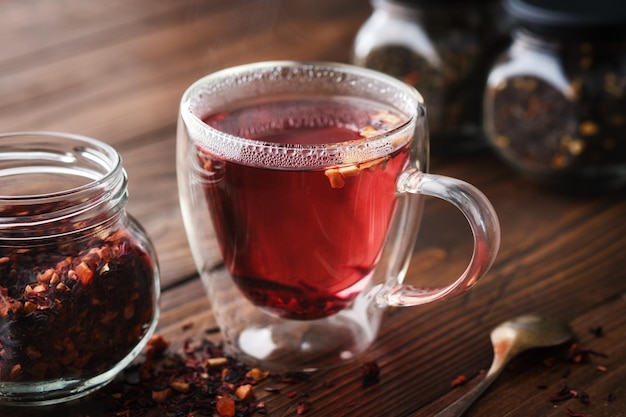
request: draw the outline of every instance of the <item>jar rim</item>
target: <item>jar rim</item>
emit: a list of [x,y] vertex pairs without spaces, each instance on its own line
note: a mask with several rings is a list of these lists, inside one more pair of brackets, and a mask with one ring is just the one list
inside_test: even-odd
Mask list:
[[[15,132],[0,133],[0,178],[4,177],[2,163],[11,159],[16,160],[20,157],[18,152],[10,152],[8,156],[2,156],[9,151],[6,142],[8,138],[24,138],[29,137],[45,139],[59,138],[77,143],[73,150],[94,162],[98,163],[100,167],[105,169],[97,179],[94,171],[81,171],[84,177],[93,180],[84,184],[62,190],[24,195],[5,195],[0,188],[0,201],[9,200],[17,200],[47,198],[58,196],[60,197],[94,187],[99,184],[107,183],[120,174],[123,169],[121,156],[113,147],[99,140],[86,136],[70,133],[51,131],[19,131]],[[39,156],[45,158],[57,157],[58,162],[69,164],[76,161],[75,156],[57,152],[51,146],[47,149],[23,149],[29,152],[37,152],[37,155],[22,155],[32,161],[33,157]],[[41,141],[36,144],[41,147]]]
[[[0,182],[0,229],[13,230],[24,235],[27,228],[38,226],[44,228],[59,220],[78,222],[126,201],[127,187],[127,180],[120,155],[113,147],[101,141],[85,136],[69,133],[49,131],[21,131],[0,134],[0,178],[4,183]],[[6,190],[14,191],[9,194]]]

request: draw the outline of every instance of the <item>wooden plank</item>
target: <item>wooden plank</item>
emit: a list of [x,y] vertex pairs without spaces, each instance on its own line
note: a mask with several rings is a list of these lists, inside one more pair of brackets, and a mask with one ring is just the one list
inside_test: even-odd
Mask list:
[[[139,220],[151,236],[159,255],[163,291],[158,331],[180,348],[186,339],[198,340],[217,324],[194,265],[183,228],[178,199],[175,164],[175,142],[178,102],[187,86],[201,76],[219,68],[266,59],[349,60],[349,47],[358,28],[372,8],[363,1],[251,0],[149,0],[99,2],[27,0],[0,0],[0,130],[51,129],[87,134],[112,144],[122,155],[130,179],[128,211]],[[622,193],[592,196],[563,195],[537,186],[516,175],[488,151],[459,156],[434,155],[430,171],[467,180],[485,191],[499,214],[503,230],[501,251],[490,273],[471,292],[450,302],[388,311],[379,338],[369,351],[350,365],[313,374],[309,381],[271,393],[258,386],[259,400],[267,401],[270,416],[295,415],[300,396],[289,398],[287,391],[306,392],[313,407],[309,415],[391,416],[430,416],[477,383],[492,360],[489,330],[502,321],[516,315],[531,312],[557,316],[572,323],[580,343],[608,356],[594,356],[591,363],[573,364],[561,360],[551,367],[544,366],[544,358],[563,354],[564,348],[531,352],[517,359],[467,416],[564,416],[568,408],[595,417],[626,415],[626,329],[625,304],[626,196]],[[462,272],[471,254],[472,245],[466,220],[448,204],[427,198],[422,228],[407,282],[423,285],[441,285]],[[73,405],[41,409],[0,407],[0,416],[104,416],[95,395]],[[574,399],[554,404],[548,400],[564,380],[571,388],[589,393],[589,405]],[[361,385],[361,364],[375,360],[381,368],[381,382],[367,388]],[[453,389],[449,383],[462,373],[470,378],[468,385]],[[595,337],[588,329],[602,325],[605,337]],[[219,264],[218,254],[208,254],[212,262]]]

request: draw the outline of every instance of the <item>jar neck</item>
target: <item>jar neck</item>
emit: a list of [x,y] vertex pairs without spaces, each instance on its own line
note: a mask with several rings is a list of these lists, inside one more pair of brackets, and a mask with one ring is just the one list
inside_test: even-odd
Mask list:
[[614,39],[606,39],[601,42],[597,42],[586,38],[564,38],[550,37],[534,33],[534,32],[525,28],[519,28],[514,32],[512,48],[520,50],[530,50],[554,54],[565,55],[570,57],[595,55],[602,56],[608,56],[612,59],[619,60],[626,50],[626,41],[618,38]]
[[420,11],[417,5],[396,0],[371,0],[371,4],[375,11],[381,11],[394,16],[398,17],[402,17],[410,19],[414,19],[421,16]]
[[45,132],[22,132],[0,135],[0,192],[0,240],[24,240],[56,238],[66,235],[94,232],[112,222],[123,214],[127,199],[127,177],[119,155],[111,146],[89,138],[73,135]]
[[555,39],[547,39],[539,36],[528,30],[521,28],[515,30],[513,37],[513,48],[528,49],[550,52],[554,52],[560,49],[561,43]]

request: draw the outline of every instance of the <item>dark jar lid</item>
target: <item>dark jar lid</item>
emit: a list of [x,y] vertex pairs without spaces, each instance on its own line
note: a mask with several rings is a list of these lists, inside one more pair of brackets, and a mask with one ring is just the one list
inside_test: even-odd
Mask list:
[[504,7],[516,24],[536,34],[552,37],[567,38],[585,38],[616,37],[623,38],[626,34],[626,1],[620,0],[505,0]]

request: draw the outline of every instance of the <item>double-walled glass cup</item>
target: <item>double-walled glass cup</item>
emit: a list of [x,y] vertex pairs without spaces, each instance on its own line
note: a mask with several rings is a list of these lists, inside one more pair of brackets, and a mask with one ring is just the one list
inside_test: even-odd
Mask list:
[[[342,364],[367,349],[376,337],[385,307],[415,305],[442,300],[463,293],[483,277],[493,262],[499,246],[500,234],[497,216],[487,198],[474,187],[459,180],[427,173],[428,135],[424,103],[416,90],[396,79],[373,70],[333,63],[263,62],[223,70],[196,81],[182,96],[178,129],[177,166],[183,216],[193,255],[229,352],[247,362],[273,370],[310,370]],[[418,233],[424,194],[443,198],[458,207],[467,218],[474,236],[474,253],[465,273],[444,288],[418,288],[402,284]]]

